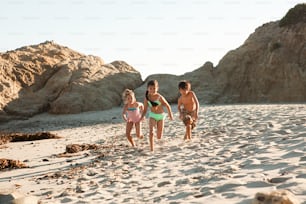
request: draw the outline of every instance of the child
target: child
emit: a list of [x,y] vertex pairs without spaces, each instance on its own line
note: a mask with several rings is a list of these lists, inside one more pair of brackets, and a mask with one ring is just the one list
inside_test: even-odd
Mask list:
[[141,134],[141,119],[142,113],[144,108],[142,103],[136,101],[135,95],[133,91],[128,89],[127,89],[123,92],[122,96],[124,103],[125,104],[123,108],[122,115],[123,118],[126,122],[126,137],[133,147],[135,147],[135,144],[131,135],[131,131],[134,125],[135,125],[136,130],[136,134],[138,138],[142,139],[143,137]]
[[153,131],[155,125],[157,128],[157,138],[159,141],[162,137],[163,133],[165,115],[163,107],[164,106],[166,107],[170,120],[173,120],[173,116],[170,105],[168,103],[164,97],[157,92],[158,90],[158,84],[157,80],[152,80],[147,83],[147,87],[146,96],[144,100],[144,110],[142,114],[142,117],[144,117],[147,111],[149,105],[150,112],[149,110],[149,132],[150,150],[152,151],[154,150],[153,135]]
[[191,89],[191,83],[185,80],[180,82],[179,81],[178,87],[181,95],[178,100],[178,106],[179,116],[180,118],[184,123],[186,127],[186,132],[184,138],[186,140],[190,140],[191,138],[191,131],[195,126],[196,122],[198,118],[199,104],[198,100],[195,94]]

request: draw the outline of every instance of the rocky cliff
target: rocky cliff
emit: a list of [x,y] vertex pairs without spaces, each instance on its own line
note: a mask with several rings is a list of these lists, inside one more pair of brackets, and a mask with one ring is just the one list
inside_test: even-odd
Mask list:
[[0,120],[4,121],[13,116],[18,117],[28,117],[42,112],[59,113],[76,113],[84,111],[101,110],[108,109],[121,103],[121,92],[127,87],[133,89],[140,85],[142,82],[140,73],[123,61],[116,61],[106,65],[101,58],[93,56],[87,56],[65,47],[47,41],[38,45],[23,47],[19,49],[0,54],[0,70],[1,74],[0,81]]
[[302,4],[296,6],[288,12],[284,18],[279,21],[267,23],[256,29],[254,33],[250,35],[243,45],[235,50],[231,51],[225,55],[216,68],[218,76],[216,83],[222,86],[222,90],[216,98],[214,102],[227,103],[249,102],[253,103],[262,102],[306,102],[306,39],[306,4]]
[[[234,50],[229,51],[220,61],[216,68],[209,62],[205,63],[203,66],[192,72],[179,76],[155,75],[149,76],[147,80],[154,79],[160,81],[160,92],[165,95],[170,102],[175,102],[178,94],[177,85],[179,80],[186,79],[191,81],[193,89],[196,93],[201,103],[269,103],[306,102],[306,4],[299,4],[288,11],[284,18],[279,21],[267,23],[257,28],[241,46]],[[138,97],[143,97],[143,92],[147,86],[145,85],[137,89]]]

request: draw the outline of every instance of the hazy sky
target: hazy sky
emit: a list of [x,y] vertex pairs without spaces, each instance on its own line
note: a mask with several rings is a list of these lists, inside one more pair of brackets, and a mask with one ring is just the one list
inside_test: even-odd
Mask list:
[[219,61],[227,52],[240,46],[255,29],[265,23],[281,19],[291,7],[304,1],[291,0],[179,0],[2,0],[0,5],[0,25],[1,29],[0,36],[0,52],[16,49],[23,46],[37,44],[49,40],[53,40],[57,43],[87,55],[92,54],[100,57],[107,63],[117,60],[124,60],[142,74],[143,79],[150,74],[162,73],[181,74],[197,69],[207,61],[212,61],[216,66]]

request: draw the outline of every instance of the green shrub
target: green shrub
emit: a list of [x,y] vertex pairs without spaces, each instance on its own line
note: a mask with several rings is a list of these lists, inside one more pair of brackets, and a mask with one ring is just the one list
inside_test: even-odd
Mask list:
[[284,17],[280,20],[279,25],[280,27],[293,25],[299,23],[299,22],[303,22],[306,23],[306,4],[304,3],[300,4],[298,4],[293,8],[290,9]]

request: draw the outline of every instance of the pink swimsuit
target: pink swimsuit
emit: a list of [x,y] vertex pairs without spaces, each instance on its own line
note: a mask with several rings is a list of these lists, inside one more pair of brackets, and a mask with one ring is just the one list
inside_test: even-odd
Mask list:
[[127,117],[129,122],[131,122],[135,123],[140,121],[141,115],[140,110],[137,106],[136,108],[128,108],[127,111]]

